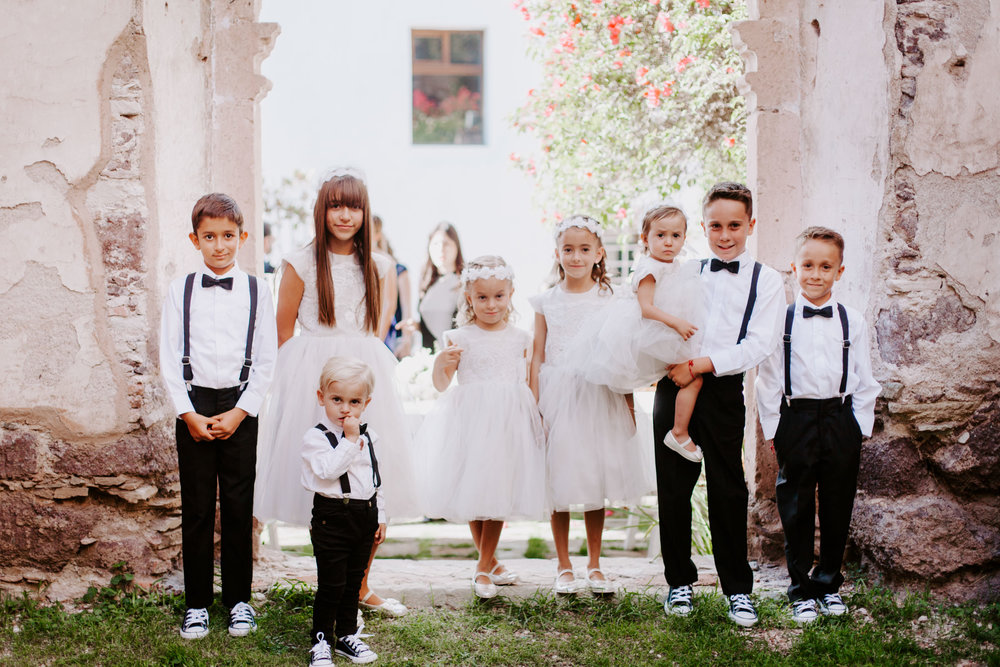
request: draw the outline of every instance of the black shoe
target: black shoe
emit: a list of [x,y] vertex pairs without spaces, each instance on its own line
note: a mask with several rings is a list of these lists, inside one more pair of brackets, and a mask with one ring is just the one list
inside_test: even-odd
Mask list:
[[180,636],[185,639],[198,639],[207,635],[209,631],[209,618],[207,609],[203,608],[189,608],[186,612],[180,631]]
[[374,662],[379,656],[374,652],[356,635],[348,635],[338,638],[335,647],[335,653],[348,658],[353,663],[358,664],[362,664]]
[[692,586],[688,585],[684,585],[670,589],[664,604],[664,609],[667,615],[674,615],[687,616],[693,609],[693,604],[692,600],[693,592]]
[[729,610],[728,617],[735,623],[743,627],[751,627],[757,622],[758,616],[754,606],[748,594],[735,594],[728,596],[729,606]]

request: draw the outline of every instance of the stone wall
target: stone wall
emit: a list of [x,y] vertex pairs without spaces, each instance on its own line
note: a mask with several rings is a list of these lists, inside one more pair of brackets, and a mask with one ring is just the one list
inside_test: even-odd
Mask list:
[[[256,1],[183,3],[111,1],[96,9],[90,3],[13,3],[8,21],[18,27],[0,46],[0,53],[19,67],[4,68],[0,87],[7,116],[18,120],[0,127],[0,283],[0,427],[0,587],[40,587],[56,598],[80,593],[89,583],[107,583],[109,566],[121,560],[142,577],[153,578],[173,568],[179,556],[179,503],[172,411],[158,382],[156,336],[162,294],[169,279],[196,265],[199,258],[187,242],[190,206],[204,192],[223,189],[238,197],[253,234],[259,226],[259,127],[254,114],[267,85],[257,72],[277,29],[256,23]],[[249,242],[240,257],[244,266],[259,265],[257,248]]]
[[[809,224],[824,224],[844,231],[848,244],[840,298],[864,310],[873,326],[872,353],[877,378],[883,384],[874,436],[865,443],[852,534],[854,553],[869,572],[897,586],[927,587],[953,598],[996,599],[1000,594],[1000,321],[1000,292],[995,223],[1000,207],[1000,91],[994,76],[1000,61],[1000,0],[905,0],[825,2],[821,0],[751,1],[751,20],[736,27],[736,40],[744,50],[750,106],[751,182],[759,196],[759,257],[776,267],[788,267],[795,233]],[[759,439],[747,456],[753,492],[753,549],[760,558],[782,558],[781,533],[773,503],[774,461]]]

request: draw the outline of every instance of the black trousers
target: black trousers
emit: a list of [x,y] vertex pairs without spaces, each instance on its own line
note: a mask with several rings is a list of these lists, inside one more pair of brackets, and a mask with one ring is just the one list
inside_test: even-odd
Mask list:
[[[785,535],[785,552],[791,583],[788,589],[789,600],[809,599],[837,592],[844,579],[840,571],[847,540],[856,490],[862,437],[849,397],[843,403],[837,398],[823,400],[793,399],[790,406],[782,403],[779,425],[773,441],[779,467],[776,488],[777,505]],[[817,488],[820,531],[820,556],[813,570]]]
[[[250,600],[252,573],[252,508],[254,492],[258,419],[247,416],[229,439],[198,442],[193,439],[185,423],[179,419],[175,422],[182,509],[182,549],[186,603],[189,608],[206,608],[212,604],[213,596],[215,515],[217,491],[221,517],[221,556],[222,600],[227,607]],[[238,387],[217,390],[194,386],[189,394],[196,412],[206,416],[219,414],[235,407],[240,394]]]
[[364,500],[352,499],[345,503],[343,499],[327,498],[315,493],[310,531],[317,566],[318,584],[313,610],[312,642],[316,644],[318,632],[322,632],[326,640],[332,643],[339,637],[354,634],[357,630],[358,595],[371,552],[375,534],[378,528],[378,513],[375,498]]
[[[754,577],[747,561],[747,522],[748,492],[744,477],[742,453],[745,419],[743,374],[728,376],[705,375],[689,428],[690,437],[703,449],[706,475],[709,517],[714,558],[723,594],[751,593]],[[701,464],[689,461],[662,444],[663,439],[673,426],[677,388],[668,378],[657,383],[653,408],[654,445],[658,498],[660,537],[666,580],[671,587],[694,584],[697,580],[697,569],[691,558],[691,496],[700,474]]]

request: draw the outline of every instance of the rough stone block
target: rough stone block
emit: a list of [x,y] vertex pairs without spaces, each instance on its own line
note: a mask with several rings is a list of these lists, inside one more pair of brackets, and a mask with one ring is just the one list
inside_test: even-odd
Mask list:
[[166,428],[155,428],[130,434],[109,445],[59,442],[53,443],[52,450],[56,457],[53,467],[57,473],[73,474],[85,477],[110,477],[122,475],[133,475],[141,477],[158,476],[176,468],[176,451],[173,439]]
[[37,438],[31,431],[4,431],[0,444],[0,479],[29,479],[37,473],[38,467]]
[[911,439],[898,438],[889,440],[874,438],[865,442],[862,450],[858,480],[858,485],[860,490],[873,496],[890,496],[916,494],[935,491],[935,482]]
[[59,569],[76,555],[81,540],[88,535],[98,519],[99,514],[92,505],[72,503],[51,503],[33,497],[25,493],[2,493],[0,497],[0,561],[6,566],[27,566],[46,569]]

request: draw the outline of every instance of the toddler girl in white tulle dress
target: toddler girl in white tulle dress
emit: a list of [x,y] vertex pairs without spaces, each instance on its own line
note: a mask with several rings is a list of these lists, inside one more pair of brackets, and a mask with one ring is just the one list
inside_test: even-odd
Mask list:
[[[437,390],[445,392],[423,421],[416,440],[421,468],[426,516],[468,522],[479,558],[472,580],[473,592],[482,599],[497,595],[497,585],[514,584],[518,577],[497,561],[495,554],[504,521],[517,518],[539,520],[546,516],[544,438],[537,408],[527,382],[531,334],[510,324],[513,273],[500,256],[482,256],[467,263],[461,275],[462,300],[458,317],[459,328],[443,333],[444,349],[435,357],[432,379]],[[457,371],[458,384],[448,388]]]
[[[645,253],[637,259],[631,284],[637,298],[616,304],[608,311],[585,360],[577,356],[588,381],[606,385],[615,391],[625,393],[660,380],[666,375],[666,366],[698,356],[701,336],[698,328],[703,318],[703,301],[699,261],[676,261],[686,238],[687,218],[676,206],[662,205],[647,211],[642,223],[641,238]],[[699,377],[679,391],[676,399],[674,424],[663,443],[689,460],[696,462],[702,460],[702,450],[689,438],[688,427],[701,384]]]

